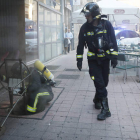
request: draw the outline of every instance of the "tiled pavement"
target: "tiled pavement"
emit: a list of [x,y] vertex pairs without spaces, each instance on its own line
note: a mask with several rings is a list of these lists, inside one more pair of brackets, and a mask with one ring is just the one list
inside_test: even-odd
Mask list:
[[[61,56],[52,61],[49,62],[48,65],[60,65],[60,67],[55,71],[54,75],[56,78],[56,80],[62,80],[58,87],[64,87],[64,90],[49,111],[44,119],[42,120],[27,119],[9,118],[8,119],[5,125],[6,131],[4,135],[0,137],[0,140],[140,140],[140,83],[136,83],[136,76],[129,76],[125,85],[122,79],[122,74],[118,74],[113,82],[113,77],[110,73],[110,80],[109,84],[107,88],[108,92],[109,103],[112,116],[104,121],[98,121],[96,118],[100,110],[95,110],[92,100],[94,96],[95,89],[87,71],[65,71],[65,69],[77,69],[76,64],[75,51],[71,51],[69,54]],[[57,76],[61,74],[66,75],[80,75],[79,79],[58,79]],[[85,53],[83,65],[83,69],[88,69],[86,57],[86,53]],[[0,118],[1,120],[4,118]]]

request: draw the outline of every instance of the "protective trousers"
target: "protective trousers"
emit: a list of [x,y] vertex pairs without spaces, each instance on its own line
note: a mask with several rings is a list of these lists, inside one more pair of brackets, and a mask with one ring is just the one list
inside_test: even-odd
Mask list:
[[94,83],[96,90],[96,97],[99,99],[106,97],[107,97],[107,90],[106,88],[108,84],[109,80],[109,59],[104,59],[106,60],[102,60],[101,64],[98,64],[97,60],[88,60],[89,69],[89,73],[91,78],[94,82]]

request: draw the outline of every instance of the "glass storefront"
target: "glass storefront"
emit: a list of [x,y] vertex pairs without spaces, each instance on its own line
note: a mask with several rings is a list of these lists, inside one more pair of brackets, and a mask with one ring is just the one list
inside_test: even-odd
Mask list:
[[[31,0],[25,0],[25,42],[26,60],[27,62],[32,61],[36,59],[40,59],[43,62],[45,62],[57,56],[62,54],[62,15],[60,14],[61,8],[61,0],[37,0],[39,1]],[[47,7],[48,6],[53,9],[51,10],[47,8]],[[42,4],[48,5],[46,6],[46,7]],[[41,4],[37,2],[39,2],[43,3]],[[57,10],[58,12],[54,11]]]
[[52,10],[46,8],[41,5],[39,5],[39,59],[43,62],[47,61],[61,54],[62,54],[62,19],[62,15],[59,14]]
[[[27,62],[37,59],[38,59],[38,39],[37,24],[37,2],[33,0],[25,0],[25,44],[26,60]],[[41,21],[41,18],[40,19]]]

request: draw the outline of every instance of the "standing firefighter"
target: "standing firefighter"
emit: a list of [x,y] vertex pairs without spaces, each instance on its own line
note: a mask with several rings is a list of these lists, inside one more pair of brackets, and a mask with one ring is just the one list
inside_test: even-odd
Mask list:
[[84,14],[87,20],[87,22],[83,24],[80,30],[79,35],[79,42],[77,48],[77,66],[80,72],[82,68],[83,52],[85,44],[86,44],[88,48],[87,59],[88,57],[89,73],[91,78],[94,82],[94,83],[96,90],[95,96],[93,100],[96,109],[100,109],[102,108],[101,112],[97,117],[98,120],[105,120],[106,118],[111,116],[111,112],[110,112],[108,104],[107,91],[106,87],[107,87],[109,79],[109,67],[110,61],[111,59],[111,64],[113,68],[115,68],[117,64],[117,60],[118,50],[113,28],[111,24],[108,20],[105,19],[108,18],[104,15],[102,15],[101,16],[99,7],[95,2],[91,2],[86,4],[83,8],[81,12],[82,13]]

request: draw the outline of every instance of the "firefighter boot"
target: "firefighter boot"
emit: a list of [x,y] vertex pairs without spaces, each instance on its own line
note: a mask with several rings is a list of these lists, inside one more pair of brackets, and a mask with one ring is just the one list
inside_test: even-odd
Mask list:
[[101,112],[97,117],[98,120],[104,120],[108,117],[111,117],[111,113],[109,109],[107,96],[106,98],[102,98],[101,101],[102,108]]
[[95,95],[93,99],[93,101],[95,104],[95,109],[101,109],[101,104],[100,100],[96,97],[96,92]]

